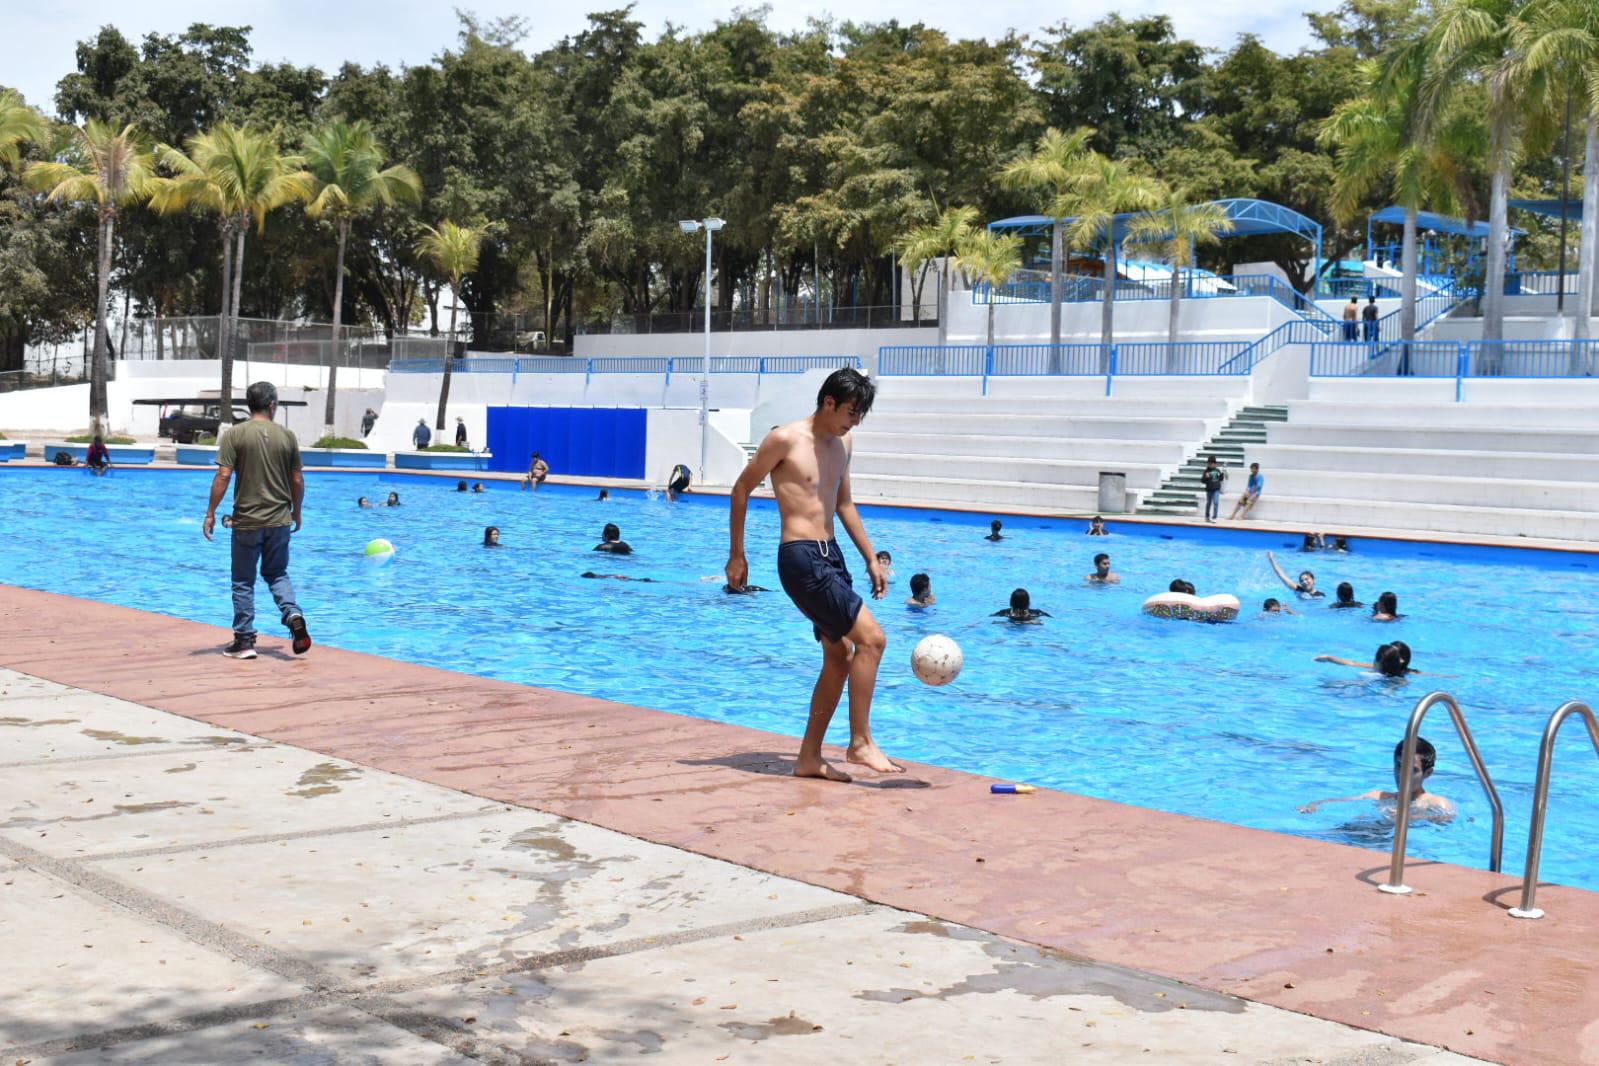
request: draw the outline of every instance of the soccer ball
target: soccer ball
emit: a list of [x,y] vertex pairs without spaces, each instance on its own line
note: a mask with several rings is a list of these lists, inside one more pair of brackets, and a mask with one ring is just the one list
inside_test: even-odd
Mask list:
[[913,649],[911,660],[913,672],[923,682],[931,686],[941,686],[949,684],[957,678],[963,667],[963,654],[957,643],[949,637],[942,635],[932,635],[922,639]]
[[385,566],[392,561],[395,553],[394,547],[388,540],[379,538],[371,541],[365,547],[364,555],[368,564],[375,567]]

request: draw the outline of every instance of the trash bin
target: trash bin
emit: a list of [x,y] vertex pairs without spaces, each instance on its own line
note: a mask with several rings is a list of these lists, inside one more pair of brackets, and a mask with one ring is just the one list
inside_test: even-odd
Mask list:
[[1126,474],[1122,472],[1103,472],[1099,472],[1098,509],[1101,513],[1124,513],[1126,509]]

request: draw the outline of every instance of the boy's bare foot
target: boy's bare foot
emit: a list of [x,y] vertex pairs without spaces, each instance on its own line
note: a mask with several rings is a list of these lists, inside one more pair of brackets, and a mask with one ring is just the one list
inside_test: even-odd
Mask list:
[[880,773],[903,773],[905,768],[894,763],[872,742],[861,745],[852,745],[847,749],[846,756],[847,761],[860,764]]
[[796,760],[793,772],[795,777],[815,778],[842,783],[848,783],[852,781],[852,776],[834,767],[824,760],[819,759],[814,761],[806,760]]

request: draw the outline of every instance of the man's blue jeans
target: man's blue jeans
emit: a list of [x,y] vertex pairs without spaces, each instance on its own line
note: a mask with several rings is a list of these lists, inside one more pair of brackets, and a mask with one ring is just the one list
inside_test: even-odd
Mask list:
[[1205,507],[1205,518],[1210,519],[1219,518],[1219,510],[1221,494],[1220,490],[1206,492]]
[[232,534],[232,595],[234,614],[233,628],[236,636],[253,640],[255,636],[254,621],[255,616],[254,599],[257,566],[261,576],[267,583],[285,624],[302,613],[294,598],[294,591],[287,573],[291,527],[287,526],[259,529],[233,529]]

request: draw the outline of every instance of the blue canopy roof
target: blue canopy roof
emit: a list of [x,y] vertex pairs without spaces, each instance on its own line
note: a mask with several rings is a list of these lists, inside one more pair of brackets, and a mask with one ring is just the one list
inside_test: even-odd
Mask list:
[[[1465,236],[1485,241],[1489,236],[1491,229],[1488,223],[1482,221],[1472,222],[1428,211],[1419,211],[1417,217],[1418,229],[1438,233]],[[1383,209],[1369,216],[1369,222],[1403,225],[1405,220],[1405,208],[1395,205]],[[1521,236],[1525,231],[1511,226],[1510,233]]]
[[[1512,199],[1508,201],[1510,207],[1556,218],[1561,217],[1563,200],[1557,199],[1532,200],[1528,199]],[[1579,221],[1583,216],[1583,201],[1579,199],[1564,201],[1566,218]]]
[[[1237,237],[1279,232],[1296,234],[1319,245],[1323,228],[1313,220],[1291,209],[1269,201],[1245,198],[1231,198],[1212,202],[1224,208],[1234,228],[1222,237]],[[1026,215],[995,221],[988,225],[989,230],[1008,230],[1020,236],[1040,236],[1049,234],[1055,220],[1047,215]],[[1138,213],[1126,213],[1115,216],[1115,230],[1118,241],[1125,234],[1126,223]],[[1076,219],[1063,219],[1068,224]]]

